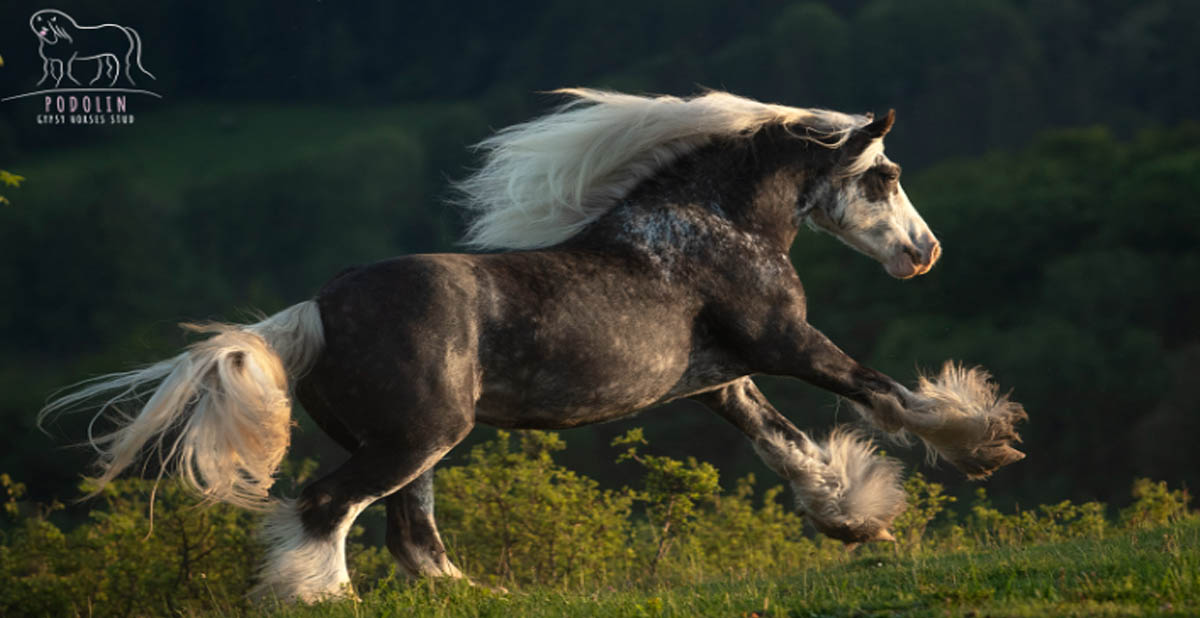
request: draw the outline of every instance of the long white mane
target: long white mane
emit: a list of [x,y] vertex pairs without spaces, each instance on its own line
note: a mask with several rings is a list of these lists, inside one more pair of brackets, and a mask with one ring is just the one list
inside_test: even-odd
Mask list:
[[460,203],[474,214],[463,243],[474,249],[532,249],[553,245],[569,239],[614,206],[640,182],[674,160],[716,137],[751,134],[771,123],[784,123],[799,137],[834,149],[844,144],[853,129],[869,123],[870,117],[817,109],[805,109],[763,103],[724,92],[711,92],[685,99],[668,96],[647,97],[575,87],[556,91],[574,99],[545,116],[503,129],[475,146],[486,153],[481,169],[456,184]]

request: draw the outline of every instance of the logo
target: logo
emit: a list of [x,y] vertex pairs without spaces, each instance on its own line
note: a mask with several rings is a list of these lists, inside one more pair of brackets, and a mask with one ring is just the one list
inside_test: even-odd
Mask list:
[[35,85],[47,88],[5,97],[2,102],[30,98],[41,99],[36,124],[57,125],[76,125],[133,124],[135,119],[129,108],[129,96],[145,96],[161,98],[159,94],[141,86],[149,80],[158,79],[142,64],[142,40],[135,28],[117,24],[81,25],[67,13],[56,9],[43,9],[34,13],[28,21],[38,43],[38,53],[42,62],[42,75]]

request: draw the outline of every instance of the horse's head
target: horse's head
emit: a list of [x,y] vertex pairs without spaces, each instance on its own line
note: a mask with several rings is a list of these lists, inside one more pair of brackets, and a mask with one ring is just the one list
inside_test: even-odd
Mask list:
[[835,153],[837,160],[830,177],[822,182],[801,205],[803,217],[811,227],[830,233],[851,247],[880,262],[892,277],[906,279],[928,272],[941,255],[939,243],[907,197],[899,182],[900,168],[883,154],[882,140],[894,122],[894,111],[889,111],[886,116],[855,129]]
[[38,38],[47,44],[54,46],[61,38],[71,42],[72,38],[65,28],[77,26],[74,21],[69,15],[55,9],[45,9],[35,12],[30,19],[30,27]]

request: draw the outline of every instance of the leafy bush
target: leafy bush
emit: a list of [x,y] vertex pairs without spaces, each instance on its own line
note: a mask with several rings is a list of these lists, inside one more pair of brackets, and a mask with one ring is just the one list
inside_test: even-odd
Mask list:
[[635,488],[601,492],[595,482],[554,464],[552,453],[565,447],[558,435],[535,431],[523,433],[516,449],[508,432],[499,432],[496,439],[473,448],[467,465],[439,471],[436,478],[439,522],[452,554],[469,575],[497,583],[590,586],[696,579],[719,575],[745,577],[798,568],[844,553],[838,543],[815,543],[804,535],[803,519],[780,503],[781,485],[765,490],[759,508],[754,506],[754,476],[739,479],[732,493],[721,494],[717,469],[693,458],[682,460],[641,452],[648,443],[637,428],[614,441],[614,446],[624,447],[616,461],[636,463],[644,471]]
[[1163,525],[1183,519],[1191,515],[1187,508],[1191,497],[1186,489],[1176,490],[1169,490],[1165,482],[1155,482],[1145,478],[1135,480],[1131,492],[1135,501],[1120,512],[1119,520],[1124,527],[1139,529]]
[[[64,533],[46,515],[62,506],[55,504],[23,517],[18,506],[24,487],[5,476],[0,477],[6,491],[5,511],[16,522],[4,535],[0,553],[0,615],[92,616],[169,615],[206,610],[229,611],[242,608],[259,552],[251,537],[252,517],[247,513],[222,504],[199,509],[193,496],[178,482],[161,482],[155,497],[152,534],[148,498],[153,493],[152,481],[124,480],[107,485],[101,492],[104,508],[91,511],[91,522]],[[86,482],[80,490],[92,491]]]
[[978,546],[1007,545],[1053,542],[1074,538],[1102,538],[1110,527],[1105,515],[1105,506],[1097,501],[1078,504],[1066,501],[1051,505],[1041,505],[1035,510],[1019,511],[1010,515],[1006,515],[993,508],[987,500],[984,491],[980,489],[968,520],[968,530],[973,536]]
[[818,543],[806,536],[803,517],[782,503],[780,497],[784,490],[779,484],[762,492],[760,507],[754,508],[755,476],[749,475],[737,481],[733,492],[713,497],[710,508],[699,511],[689,535],[681,539],[676,558],[667,564],[673,579],[701,579],[718,575],[734,578],[756,577],[774,573],[793,571],[828,562],[845,552],[839,544],[822,538]]
[[[846,563],[848,554],[840,543],[806,535],[802,518],[781,502],[782,486],[765,489],[756,507],[754,476],[739,479],[730,493],[721,493],[717,470],[707,463],[646,454],[644,436],[637,429],[616,440],[619,461],[636,463],[644,471],[635,489],[601,490],[596,482],[555,464],[552,454],[566,447],[557,433],[523,432],[516,441],[507,431],[471,450],[467,464],[438,471],[436,478],[440,519],[451,555],[471,578],[497,584],[591,590],[722,578],[739,579]],[[62,506],[22,503],[24,486],[0,474],[0,492],[6,524],[0,540],[0,616],[225,614],[256,611],[244,600],[262,551],[252,539],[253,515],[224,505],[200,505],[179,483],[163,482],[155,493],[152,481],[120,480],[105,487],[88,523],[65,532],[50,519]],[[1134,503],[1121,511],[1116,524],[1106,518],[1104,504],[1063,502],[1008,514],[993,507],[982,488],[960,525],[946,509],[955,499],[917,472],[905,482],[910,508],[895,520],[896,551],[909,553],[958,551],[1106,536],[1117,530],[1138,530],[1191,518],[1188,493],[1142,478],[1133,483]],[[391,557],[383,548],[351,544],[348,559],[357,590],[365,595],[393,594],[399,584]],[[316,468],[311,460],[285,465],[285,473],[303,481]],[[875,562],[890,548],[874,545],[859,552]],[[379,518],[379,507],[371,508],[364,519]]]
[[930,523],[942,513],[947,505],[957,500],[952,496],[946,495],[941,484],[927,481],[922,473],[915,472],[905,480],[904,487],[907,497],[907,509],[894,519],[892,531],[897,540],[898,547],[910,551],[915,551],[922,547],[926,531]]
[[470,574],[506,583],[566,584],[586,575],[589,580],[605,582],[625,575],[634,557],[629,543],[631,497],[628,492],[601,491],[595,481],[554,464],[551,454],[566,447],[557,434],[533,431],[521,433],[518,448],[514,450],[509,433],[500,431],[495,439],[472,449],[467,465],[439,471],[436,477],[439,522],[446,535],[453,556]]
[[652,525],[651,536],[655,549],[648,564],[651,575],[656,573],[659,565],[676,537],[690,534],[698,516],[697,505],[714,501],[719,489],[719,474],[711,464],[699,462],[691,456],[686,462],[667,457],[640,454],[638,450],[639,445],[647,445],[642,429],[636,428],[615,439],[611,445],[629,447],[617,459],[618,463],[631,460],[643,467],[645,472],[641,489],[632,491],[630,496],[646,505],[646,512]]

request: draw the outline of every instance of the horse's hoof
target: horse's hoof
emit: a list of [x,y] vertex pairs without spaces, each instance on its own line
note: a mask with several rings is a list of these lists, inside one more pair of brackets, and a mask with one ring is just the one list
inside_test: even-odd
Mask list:
[[893,459],[877,455],[872,444],[857,433],[835,430],[824,443],[805,442],[803,453],[797,452],[800,447],[789,442],[772,445],[785,460],[801,462],[797,467],[804,472],[793,477],[792,484],[800,508],[818,531],[830,537],[852,544],[881,540],[893,540],[887,529],[896,516],[905,509],[906,495],[901,486],[900,463]]
[[999,468],[1021,460],[1027,457],[1024,453],[1013,448],[1007,442],[994,445],[986,445],[969,452],[957,454],[945,454],[946,458],[959,470],[972,480],[976,480],[986,478]]
[[814,527],[825,535],[843,542],[847,553],[866,543],[877,542],[888,542],[895,543],[896,539],[887,529],[882,527],[871,529],[860,528],[856,529],[843,526],[825,526],[814,520]]
[[922,376],[916,392],[927,401],[924,406],[925,419],[914,430],[932,451],[948,460],[971,479],[985,478],[1000,467],[1022,460],[1026,456],[1010,445],[1015,442],[1019,443],[1021,439],[1014,424],[1029,418],[1022,405],[998,393],[998,388],[983,368],[966,369],[952,362],[947,362],[938,376],[932,380]]

